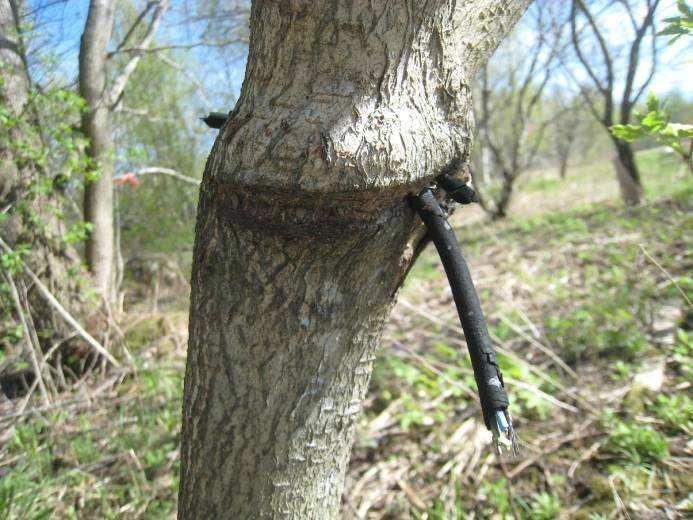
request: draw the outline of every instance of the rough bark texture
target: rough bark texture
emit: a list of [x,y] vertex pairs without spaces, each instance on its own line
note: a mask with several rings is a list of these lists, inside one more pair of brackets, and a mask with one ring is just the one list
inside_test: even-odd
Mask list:
[[85,253],[87,264],[92,274],[95,287],[108,302],[115,302],[115,234],[113,218],[114,199],[113,188],[113,145],[110,126],[110,109],[106,92],[106,71],[107,49],[113,27],[115,4],[112,0],[91,0],[84,31],[81,39],[79,61],[79,85],[80,95],[86,100],[88,108],[82,119],[82,129],[90,143],[86,151],[100,174],[98,179],[90,182],[85,182],[84,201],[84,220],[92,224],[92,230],[86,242]]
[[569,158],[570,150],[560,150],[558,154],[558,175],[560,179],[565,179],[567,172],[569,162]]
[[492,211],[491,216],[493,220],[497,220],[505,218],[511,201],[514,189],[515,181],[517,177],[504,170],[500,173],[503,180],[500,194],[493,210]]
[[475,72],[524,10],[528,1],[339,1],[254,1],[251,16],[251,42],[245,80],[239,102],[216,140],[205,170],[200,197],[193,268],[189,351],[185,387],[179,517],[184,518],[336,518],[355,424],[367,386],[380,333],[396,293],[414,257],[422,229],[404,199],[443,171],[459,171],[468,160],[472,122],[469,84]]

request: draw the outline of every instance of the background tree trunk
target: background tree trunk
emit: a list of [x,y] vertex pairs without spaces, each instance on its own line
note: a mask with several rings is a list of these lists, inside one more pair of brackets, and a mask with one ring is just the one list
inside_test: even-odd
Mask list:
[[631,144],[625,141],[613,139],[617,152],[613,159],[613,163],[617,174],[617,178],[623,201],[628,205],[638,205],[643,195],[643,189],[639,172]]
[[[120,50],[128,56],[123,67],[115,75],[113,68],[106,67],[109,57],[107,52],[114,26],[116,2],[109,0],[91,0],[85,25],[80,44],[79,69],[79,87],[81,96],[86,100],[88,108],[82,118],[82,129],[90,142],[87,152],[98,172],[97,179],[86,179],[84,196],[84,219],[93,226],[86,244],[86,260],[93,277],[94,284],[109,307],[116,303],[117,297],[113,175],[114,151],[110,121],[113,110],[120,102],[127,83],[156,35],[162,16],[168,7],[170,0],[155,0],[145,3],[142,11],[116,48],[110,59]],[[133,34],[140,32],[143,34],[136,42],[131,42]]]
[[567,173],[569,158],[569,150],[559,152],[558,163],[558,175],[560,179],[565,179]]
[[502,180],[501,192],[497,201],[493,209],[492,219],[497,220],[505,218],[512,198],[516,177],[507,172],[503,172],[502,176],[503,182]]
[[[572,45],[577,59],[589,79],[590,89],[580,84],[580,90],[590,111],[609,133],[613,123],[628,124],[631,119],[631,112],[654,77],[658,61],[656,57],[658,51],[656,21],[661,0],[648,0],[644,2],[614,2],[603,6],[598,2],[588,2],[584,0],[572,0],[570,19]],[[614,164],[623,200],[626,205],[639,204],[642,194],[640,176],[630,144],[611,137],[617,152]],[[618,44],[608,35],[604,24],[599,22],[612,17],[630,18],[630,34],[627,24],[623,28],[623,36]],[[641,47],[650,38],[651,60],[641,60]],[[618,59],[627,59],[627,67],[617,67]],[[623,90],[617,98],[617,89],[623,81]],[[619,77],[618,70],[625,71],[624,77]],[[650,70],[642,70],[643,63]],[[609,12],[613,8],[619,10]]]
[[81,39],[79,61],[79,94],[86,100],[88,108],[84,113],[82,120],[82,129],[90,143],[87,149],[87,153],[98,172],[98,178],[85,181],[84,196],[84,220],[93,226],[86,242],[85,253],[87,264],[92,274],[94,285],[106,302],[115,302],[115,234],[113,218],[114,199],[113,188],[113,145],[110,127],[110,109],[106,92],[106,72],[107,50],[113,28],[115,3],[110,0],[91,0],[84,31]]
[[414,256],[423,230],[404,199],[444,171],[459,172],[468,160],[471,137],[470,79],[528,5],[528,0],[483,0],[461,3],[438,0],[429,2],[339,2],[290,0],[282,2],[254,2],[251,14],[251,41],[244,85],[238,103],[216,141],[205,169],[199,202],[193,270],[188,361],[185,386],[179,514],[180,518],[334,518],[338,514],[345,469],[381,329]]

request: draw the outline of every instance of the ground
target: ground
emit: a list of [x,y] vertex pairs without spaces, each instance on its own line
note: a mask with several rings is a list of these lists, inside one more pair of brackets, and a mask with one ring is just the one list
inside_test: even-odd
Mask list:
[[[489,224],[477,208],[460,208],[452,218],[479,290],[504,370],[523,451],[519,458],[499,457],[493,450],[477,404],[470,364],[441,266],[432,248],[423,253],[400,294],[382,343],[348,473],[343,510],[344,518],[686,518],[693,513],[692,443],[693,411],[690,390],[693,356],[691,340],[691,262],[693,181],[670,157],[655,151],[638,155],[646,183],[646,202],[636,209],[623,209],[608,161],[574,167],[564,182],[552,172],[532,172],[519,187],[509,220]],[[12,404],[0,397],[0,518],[167,518],[175,515],[179,460],[178,449],[186,325],[185,300],[172,299],[152,313],[147,306],[132,308],[120,325],[135,365],[122,375],[94,372],[72,393],[50,406],[12,413]]]

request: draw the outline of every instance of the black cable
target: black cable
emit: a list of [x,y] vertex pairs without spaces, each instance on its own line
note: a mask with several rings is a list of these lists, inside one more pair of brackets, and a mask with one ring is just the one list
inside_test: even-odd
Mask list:
[[502,376],[480,304],[470,273],[454,233],[431,188],[426,188],[410,201],[426,226],[428,234],[433,241],[439,254],[449,282],[467,344],[479,393],[482,410],[486,427],[493,432],[499,444],[511,444],[516,451],[515,437],[510,416],[508,412],[509,401],[505,390]]

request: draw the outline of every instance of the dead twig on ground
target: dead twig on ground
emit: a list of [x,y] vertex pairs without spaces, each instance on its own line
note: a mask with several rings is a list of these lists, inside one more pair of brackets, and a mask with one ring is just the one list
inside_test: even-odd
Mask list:
[[539,461],[544,459],[547,455],[556,451],[566,444],[574,441],[580,439],[588,438],[600,434],[598,431],[592,431],[584,433],[584,430],[590,426],[594,421],[591,419],[582,424],[575,433],[565,436],[558,442],[541,451],[540,453],[523,461],[508,472],[508,478],[513,478],[517,476],[526,469]]
[[[10,293],[24,333],[26,342],[28,355],[34,372],[35,380],[26,396],[31,396],[32,388],[38,386],[44,406],[50,405],[50,401],[39,362],[40,345],[34,343],[36,336],[35,332],[32,334],[30,322],[24,312],[28,311],[22,304],[17,286],[9,272],[3,269],[3,275],[10,289]],[[23,403],[26,406],[28,399]]]
[[[91,336],[65,308],[51,293],[48,289],[25,263],[21,262],[22,267],[24,271],[34,284],[47,303],[57,311],[61,316],[93,349],[104,357],[113,365],[118,368],[121,367],[120,363],[95,339]],[[5,252],[10,253],[14,252],[0,237],[0,245]]]
[[596,441],[584,452],[582,456],[573,462],[570,467],[568,473],[568,478],[573,479],[576,471],[579,466],[593,457],[599,450],[603,444],[603,441]]
[[655,266],[659,268],[662,273],[666,276],[675,287],[685,300],[689,307],[693,305],[691,301],[687,295],[676,281],[668,271],[647,251],[642,243],[640,243],[639,246],[645,257],[652,262]]
[[561,367],[566,372],[575,379],[578,377],[574,370],[571,369],[557,354],[528,334],[505,316],[506,315],[500,314],[500,320],[531,344],[533,346],[539,350]]

